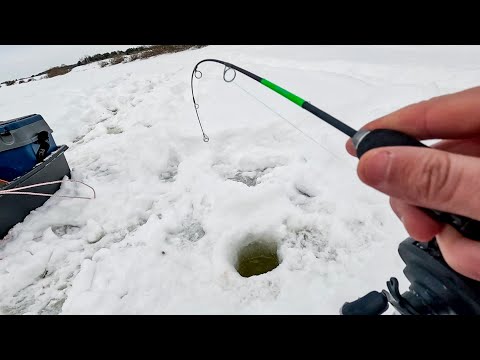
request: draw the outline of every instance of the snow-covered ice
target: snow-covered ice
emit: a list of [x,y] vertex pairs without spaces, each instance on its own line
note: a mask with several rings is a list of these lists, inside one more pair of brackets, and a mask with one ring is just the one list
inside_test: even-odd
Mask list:
[[[396,246],[408,235],[389,207],[387,197],[365,186],[356,176],[356,161],[344,151],[346,136],[240,73],[232,84],[223,82],[221,65],[208,63],[200,67],[204,77],[194,83],[201,119],[211,142],[204,144],[191,100],[190,77],[194,64],[205,58],[217,58],[237,64],[290,90],[354,127],[410,103],[478,85],[480,52],[479,46],[211,46],[103,68],[95,64],[79,67],[66,75],[0,89],[0,115],[2,121],[32,113],[41,114],[53,129],[56,142],[70,147],[66,154],[74,178],[94,186],[98,197],[94,200],[51,198],[10,231],[0,243],[0,314],[337,314],[342,304],[373,290],[381,290],[391,276],[399,277],[401,289],[409,287]],[[281,263],[273,272],[243,279],[234,268],[237,250],[259,235],[277,243]],[[65,184],[59,193],[83,193],[83,189],[74,184]],[[316,143],[282,120],[282,116],[314,139]]]

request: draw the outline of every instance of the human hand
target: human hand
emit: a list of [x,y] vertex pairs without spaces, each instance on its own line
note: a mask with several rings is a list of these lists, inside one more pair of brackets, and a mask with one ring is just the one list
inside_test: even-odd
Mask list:
[[[357,170],[360,179],[368,185],[390,196],[390,203],[395,214],[400,218],[411,237],[419,241],[429,241],[435,237],[445,260],[455,271],[476,280],[480,280],[480,243],[464,237],[449,225],[442,224],[434,220],[417,207],[428,208],[465,216],[480,221],[480,86],[460,92],[442,96],[408,106],[367,124],[362,129],[389,129],[401,131],[420,140],[431,139],[444,139],[429,148],[407,147],[384,147],[370,150],[361,157]],[[355,156],[355,149],[350,139],[346,146],[349,153]]]

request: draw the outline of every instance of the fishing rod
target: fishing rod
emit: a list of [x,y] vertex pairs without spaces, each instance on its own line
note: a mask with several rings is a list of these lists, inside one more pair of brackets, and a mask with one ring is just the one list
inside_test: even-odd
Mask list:
[[192,95],[198,120],[205,140],[208,142],[208,138],[205,134],[199,118],[198,111],[199,106],[195,99],[193,91],[193,79],[194,75],[198,79],[202,78],[202,74],[198,69],[199,65],[204,62],[216,62],[225,65],[224,73],[223,77],[226,82],[232,82],[236,76],[235,71],[233,78],[229,80],[226,79],[226,75],[229,70],[232,69],[240,72],[279,94],[328,123],[345,134],[350,137],[354,136],[356,132],[354,129],[342,122],[325,112],[312,105],[298,96],[290,92],[271,82],[237,66],[220,60],[212,59],[206,59],[199,62],[195,67],[192,73],[191,83]]
[[[476,303],[480,297],[480,283],[472,281],[453,271],[446,263],[441,255],[435,240],[431,241],[427,247],[410,238],[399,245],[400,255],[408,266],[404,271],[411,282],[410,291],[400,295],[398,288],[398,282],[395,278],[391,278],[387,285],[390,291],[381,293],[375,292],[370,293],[353,303],[346,303],[342,309],[342,313],[351,314],[362,312],[361,307],[367,313],[382,313],[389,302],[403,314],[430,313],[442,312],[453,313],[471,313],[480,314],[480,304]],[[362,156],[371,149],[387,146],[409,146],[430,148],[415,138],[399,131],[388,129],[364,130],[356,130],[296,95],[270,81],[231,63],[216,59],[204,59],[196,64],[191,74],[191,87],[193,103],[204,141],[208,142],[209,138],[204,131],[198,112],[199,105],[195,99],[193,86],[194,78],[199,79],[204,75],[198,69],[199,65],[206,62],[214,62],[224,66],[223,77],[224,81],[231,82],[235,79],[237,71],[261,84],[309,112],[335,128],[351,138],[358,158]],[[480,222],[463,216],[426,208],[420,208],[435,220],[452,226],[465,237],[475,240],[480,242]],[[459,289],[476,289],[472,292],[466,291],[455,297],[453,302],[446,304],[445,295],[444,283],[435,282],[435,273],[441,273],[455,279],[449,283],[451,287],[452,293],[458,293]],[[427,287],[424,280],[415,277],[418,272],[412,272],[411,268],[422,269],[422,265],[429,267],[430,272],[424,268],[420,273],[429,278]],[[432,301],[432,294],[440,294],[436,300]],[[227,80],[228,71],[233,71],[233,76]],[[475,300],[472,306],[471,295]],[[456,304],[452,311],[451,303]],[[479,290],[474,287],[478,285]]]

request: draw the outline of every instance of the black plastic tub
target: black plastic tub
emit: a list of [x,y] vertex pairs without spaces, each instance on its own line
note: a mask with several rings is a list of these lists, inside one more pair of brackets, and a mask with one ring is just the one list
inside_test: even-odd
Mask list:
[[[0,190],[5,190],[51,181],[61,180],[66,176],[71,177],[70,169],[63,153],[68,149],[68,145],[62,145],[41,163],[24,175],[16,179],[5,186],[0,188]],[[28,214],[33,210],[43,205],[49,198],[45,196],[21,195],[0,195],[0,240],[4,237],[12,227],[18,223],[23,221]],[[53,194],[60,188],[61,184],[53,184],[29,189],[23,191]]]

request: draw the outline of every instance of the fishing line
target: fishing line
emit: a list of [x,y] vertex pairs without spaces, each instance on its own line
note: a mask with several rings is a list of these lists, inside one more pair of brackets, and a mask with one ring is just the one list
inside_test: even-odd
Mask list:
[[[346,162],[346,160],[341,158],[337,155],[321,144],[316,140],[314,138],[307,134],[298,127],[293,123],[276,111],[272,108],[247,90],[242,87],[235,82],[235,83],[232,84],[236,86],[246,93],[255,100],[260,103],[287,123],[316,144],[335,158],[346,164],[348,164],[347,166],[351,167],[351,165]],[[230,82],[232,81],[228,81],[226,82]]]

